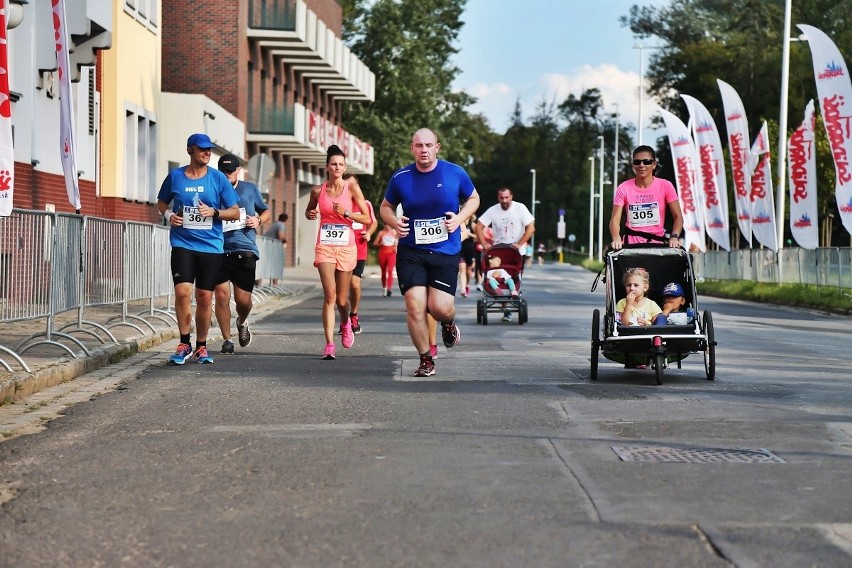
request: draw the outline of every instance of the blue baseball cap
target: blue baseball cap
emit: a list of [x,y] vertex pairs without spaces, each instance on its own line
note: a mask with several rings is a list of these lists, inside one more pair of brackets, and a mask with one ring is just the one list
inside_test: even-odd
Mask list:
[[210,139],[208,135],[201,133],[195,133],[190,136],[187,141],[187,147],[196,146],[201,149],[209,149],[214,147],[214,145]]
[[663,289],[663,296],[686,297],[682,286],[675,282],[669,282]]

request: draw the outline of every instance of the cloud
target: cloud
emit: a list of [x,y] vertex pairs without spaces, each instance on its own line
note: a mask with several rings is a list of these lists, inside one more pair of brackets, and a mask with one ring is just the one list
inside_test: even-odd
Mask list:
[[[529,117],[535,110],[537,104],[542,101],[561,103],[571,94],[578,96],[588,89],[596,88],[601,92],[606,112],[613,113],[617,103],[622,125],[630,123],[635,126],[638,122],[639,108],[638,90],[639,86],[639,73],[623,71],[613,64],[603,64],[596,66],[584,65],[575,69],[569,74],[547,73],[540,76],[537,83],[520,87],[516,89],[504,83],[487,84],[480,83],[464,88],[465,92],[478,99],[476,104],[471,107],[472,112],[486,115],[493,129],[502,133],[508,125],[516,101],[520,99],[524,118]],[[648,124],[648,119],[656,113],[658,107],[655,102],[646,95],[643,107],[644,122]]]

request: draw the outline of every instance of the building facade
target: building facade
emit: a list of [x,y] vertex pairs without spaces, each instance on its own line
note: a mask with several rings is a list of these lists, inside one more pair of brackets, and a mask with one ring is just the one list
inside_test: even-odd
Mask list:
[[[227,152],[243,158],[245,175],[259,184],[275,216],[285,211],[290,216],[288,262],[293,264],[312,251],[314,226],[303,223],[299,212],[312,185],[324,180],[325,149],[336,143],[346,152],[350,172],[370,176],[373,171],[373,147],[343,129],[342,100],[374,100],[376,78],[341,42],[342,9],[336,0],[254,0],[206,3],[203,7],[175,0],[66,0],[69,30],[72,35],[72,67],[78,173],[83,214],[109,218],[159,222],[155,204],[160,183],[170,169],[187,163],[185,140],[193,132],[206,132],[216,144],[211,163]],[[50,209],[72,211],[66,195],[59,150],[59,113],[51,2],[17,0],[24,18],[9,34],[10,76],[16,165],[14,206],[23,209]]]

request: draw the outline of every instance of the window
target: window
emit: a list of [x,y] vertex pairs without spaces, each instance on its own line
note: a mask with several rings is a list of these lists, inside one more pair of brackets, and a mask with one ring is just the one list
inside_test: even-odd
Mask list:
[[157,12],[158,4],[158,0],[125,0],[124,6],[125,12],[133,16],[136,20],[150,28],[155,29],[158,27],[158,16]]
[[128,109],[125,116],[124,176],[125,180],[123,197],[128,200],[150,203],[155,203],[158,189],[155,178],[156,172],[156,151],[157,129],[156,123],[147,113]]

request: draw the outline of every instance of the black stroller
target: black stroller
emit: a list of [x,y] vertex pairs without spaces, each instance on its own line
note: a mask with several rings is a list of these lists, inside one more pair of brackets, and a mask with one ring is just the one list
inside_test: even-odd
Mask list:
[[487,273],[490,268],[490,259],[494,257],[499,258],[501,262],[499,267],[507,272],[512,279],[516,294],[512,295],[509,289],[501,287],[494,289],[485,278],[482,284],[482,297],[477,300],[477,324],[488,325],[488,312],[518,312],[517,322],[521,325],[527,322],[528,318],[527,302],[522,296],[521,284],[524,265],[524,259],[516,247],[506,244],[501,244],[493,246],[482,254],[480,261],[483,273]]
[[[662,384],[663,372],[669,363],[676,362],[680,369],[682,359],[693,353],[703,353],[706,378],[712,381],[715,377],[715,339],[711,311],[699,312],[691,255],[683,249],[646,245],[637,246],[607,253],[605,266],[606,306],[602,328],[600,311],[595,308],[592,318],[591,349],[591,380],[597,380],[599,354],[610,360],[624,364],[632,361],[640,364],[649,363],[654,367],[657,385]],[[668,282],[682,283],[686,305],[690,308],[691,314],[683,313],[684,318],[666,325],[654,325],[647,327],[624,326],[616,318],[616,303],[627,294],[622,279],[627,270],[636,267],[645,268],[652,277],[652,285],[647,297],[661,305],[662,297],[661,287]],[[591,288],[594,292],[601,277],[600,273]]]

